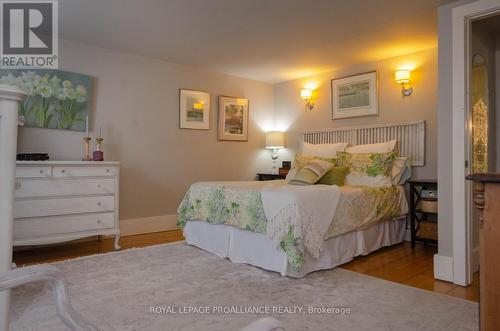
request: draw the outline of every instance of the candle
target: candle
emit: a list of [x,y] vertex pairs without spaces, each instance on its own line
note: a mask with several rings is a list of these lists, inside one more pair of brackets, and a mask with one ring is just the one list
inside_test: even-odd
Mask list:
[[99,138],[103,137],[102,136],[102,135],[101,132],[102,134],[101,127],[101,126],[99,126]]
[[86,135],[84,136],[88,137],[89,135],[89,119],[87,115],[86,118]]

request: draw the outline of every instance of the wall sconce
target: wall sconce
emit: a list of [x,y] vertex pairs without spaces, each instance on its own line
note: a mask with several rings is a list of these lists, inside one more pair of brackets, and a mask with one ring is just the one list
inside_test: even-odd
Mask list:
[[314,103],[312,100],[313,91],[312,89],[304,88],[300,90],[300,96],[305,102],[305,109],[310,111],[311,110],[314,108]]
[[401,88],[401,92],[404,97],[409,96],[412,94],[413,90],[410,84],[411,78],[411,71],[409,70],[400,70],[395,72],[395,79],[396,83],[401,84],[402,90]]

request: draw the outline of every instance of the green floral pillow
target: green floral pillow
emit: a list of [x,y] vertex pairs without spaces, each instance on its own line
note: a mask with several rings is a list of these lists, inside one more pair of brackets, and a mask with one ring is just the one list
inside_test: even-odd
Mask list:
[[344,166],[349,167],[350,173],[357,174],[365,174],[371,177],[382,176],[390,176],[393,165],[396,158],[396,152],[384,153],[352,153],[342,152],[338,154],[337,163],[338,166]]

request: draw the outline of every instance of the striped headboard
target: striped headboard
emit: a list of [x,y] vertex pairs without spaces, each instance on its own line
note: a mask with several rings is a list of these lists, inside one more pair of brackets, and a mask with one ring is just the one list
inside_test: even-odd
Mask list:
[[408,157],[412,166],[425,166],[425,120],[420,121],[405,122],[362,126],[342,127],[337,128],[303,131],[303,140],[308,143],[319,144],[343,142],[348,142],[350,146],[357,145],[385,142],[394,139],[398,140],[396,147],[398,155]]

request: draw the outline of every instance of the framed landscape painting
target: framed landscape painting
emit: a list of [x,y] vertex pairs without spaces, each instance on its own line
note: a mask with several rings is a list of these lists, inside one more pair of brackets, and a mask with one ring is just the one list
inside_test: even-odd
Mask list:
[[249,103],[248,99],[223,96],[219,96],[219,114],[218,137],[219,140],[239,141],[248,141],[248,127]]
[[208,92],[182,89],[180,91],[180,98],[179,102],[180,108],[180,129],[187,129],[208,130],[210,122],[210,95]]
[[19,110],[19,118],[18,122],[22,126],[40,128],[56,129],[76,131],[85,131],[85,124],[90,112],[91,98],[91,85],[92,79],[90,76],[82,74],[50,69],[22,70],[0,70],[0,83],[17,86],[25,92],[28,96],[20,103]]
[[378,115],[378,102],[377,79],[377,72],[370,72],[353,76],[334,79],[331,81],[332,111],[332,119],[339,119],[365,116]]

